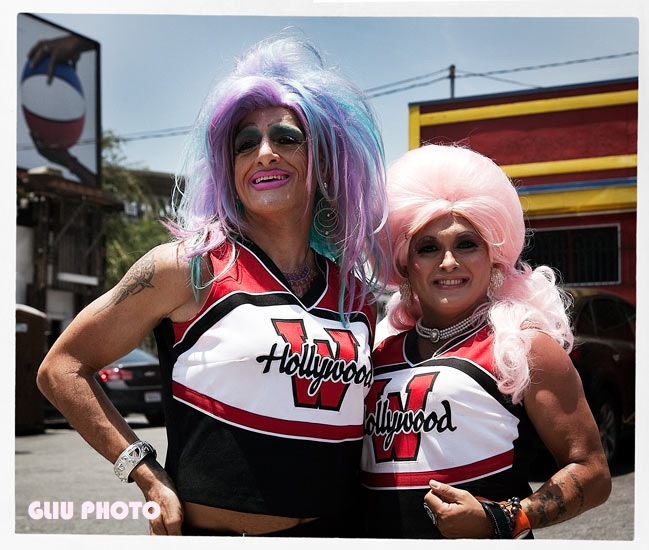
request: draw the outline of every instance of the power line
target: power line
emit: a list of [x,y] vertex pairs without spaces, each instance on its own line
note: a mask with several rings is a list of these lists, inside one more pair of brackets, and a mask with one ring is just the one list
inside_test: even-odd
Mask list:
[[[448,79],[448,76],[444,76],[436,79],[426,81],[397,88],[383,92],[379,92],[374,94],[369,94],[366,96],[370,99],[400,92],[415,88],[426,86]],[[447,69],[444,70],[447,71]]]
[[543,88],[543,86],[534,84],[527,83],[511,79],[504,78],[490,75],[482,73],[476,73],[464,71],[460,71],[464,74],[456,75],[456,78],[463,78],[474,77],[476,76],[490,79],[496,81],[505,83],[512,84],[529,88]]
[[147,131],[138,132],[119,137],[120,141],[130,141],[163,137],[170,137],[187,134],[191,130],[192,126],[182,126],[184,127],[179,127],[147,132]]
[[[187,134],[191,129],[191,126],[183,126],[185,127],[180,127],[164,129],[153,131],[145,131],[137,132],[120,136],[115,136],[120,142],[124,142],[148,139],[171,137]],[[37,147],[32,143],[22,143],[17,145],[17,151],[34,149]],[[76,145],[88,145],[95,144],[97,141],[93,138],[85,138],[78,141]]]
[[376,91],[382,89],[398,85],[407,83],[424,78],[426,78],[440,74],[445,72],[447,69],[440,69],[440,70],[430,73],[390,83],[370,88],[364,90],[365,93],[371,93]]
[[[483,72],[464,72],[463,77],[468,77],[472,76],[488,78],[501,81],[529,87],[538,88],[543,86],[527,84],[511,80],[495,78],[495,75],[545,69],[584,63],[594,62],[638,55],[638,51],[634,51],[622,53],[572,60],[506,69]],[[416,83],[410,85],[368,95],[369,98],[374,98],[414,88],[421,87],[443,80],[448,77],[442,78]],[[441,72],[445,72],[449,69],[442,69],[434,73],[430,73],[368,89],[366,92],[398,86],[405,82],[412,82]]]
[[[481,72],[460,71],[459,76],[457,68],[454,78],[481,77],[526,87],[531,88],[542,88],[544,87],[503,78],[496,75],[547,69],[584,63],[588,63],[609,60],[638,55],[638,51],[631,51],[618,54],[613,54],[558,62]],[[448,79],[449,68],[444,68],[439,70],[377,86],[364,90],[369,99],[376,98],[430,85]],[[190,126],[179,127],[150,131],[143,131],[119,136],[120,141],[127,142],[132,141],[170,137],[187,134],[190,130]],[[18,144],[18,150],[35,149],[34,144]],[[95,143],[91,138],[79,143]],[[441,74],[445,76],[436,77]]]
[[474,73],[477,75],[482,76],[526,71],[543,69],[582,63],[608,60],[638,55],[638,51],[631,51],[618,54],[612,54],[604,56],[600,56],[589,58],[585,58],[560,62],[549,63],[532,66],[527,66],[511,69],[505,69],[490,71],[482,73]]

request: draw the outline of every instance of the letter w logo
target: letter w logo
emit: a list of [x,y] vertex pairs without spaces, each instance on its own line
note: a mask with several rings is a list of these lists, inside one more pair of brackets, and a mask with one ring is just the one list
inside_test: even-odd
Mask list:
[[[415,375],[408,383],[406,389],[406,401],[404,405],[398,392],[389,393],[384,400],[382,394],[389,380],[381,380],[375,381],[370,392],[366,398],[368,406],[368,413],[372,413],[369,407],[374,405],[375,427],[371,435],[376,462],[395,461],[408,461],[415,460],[420,446],[421,432],[412,430],[412,421],[418,412],[422,417],[428,396],[431,392],[438,372]],[[405,423],[411,424],[406,428]]]
[[[324,365],[328,363],[323,357],[342,361],[346,364],[358,359],[358,343],[350,331],[329,329],[327,333],[332,340],[313,340],[317,353],[303,358],[305,365],[304,370],[311,373],[308,377],[296,375],[292,376],[294,404],[298,407],[322,409],[339,411],[348,388],[350,384],[340,381],[342,374],[334,372],[330,374],[335,380],[323,380],[315,392],[309,391],[313,381],[313,375],[319,376],[323,374]],[[291,346],[291,353],[298,354],[303,353],[303,347],[308,341],[303,322],[299,320],[273,320],[277,333]],[[335,344],[335,353],[331,348]]]

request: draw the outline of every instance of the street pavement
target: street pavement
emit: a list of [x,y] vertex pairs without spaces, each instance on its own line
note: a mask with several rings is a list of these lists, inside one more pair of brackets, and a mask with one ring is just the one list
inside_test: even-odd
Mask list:
[[[148,522],[143,513],[144,497],[135,484],[121,484],[112,472],[112,465],[87,445],[76,432],[63,423],[47,425],[45,432],[40,434],[15,436],[15,534],[103,534],[148,535]],[[536,531],[534,536],[539,539],[634,541],[634,511],[635,477],[633,440],[625,446],[622,459],[613,469],[613,491],[605,504],[570,521]],[[166,450],[166,440],[164,428],[149,426],[143,417],[133,416],[128,419],[141,439],[148,441],[157,449],[159,460],[163,463]],[[532,480],[533,488],[538,487],[543,479],[539,478]]]

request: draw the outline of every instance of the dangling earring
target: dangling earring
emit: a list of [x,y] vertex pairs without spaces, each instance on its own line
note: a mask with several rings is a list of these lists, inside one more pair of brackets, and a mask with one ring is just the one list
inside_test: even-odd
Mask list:
[[333,231],[337,228],[338,222],[337,212],[323,196],[318,201],[315,208],[314,213],[313,227],[315,231],[321,238],[328,239]]
[[492,268],[490,275],[490,282],[489,286],[487,290],[487,296],[490,300],[494,299],[497,292],[504,283],[504,275],[500,270],[496,268]]
[[406,306],[410,306],[412,303],[412,291],[409,279],[405,278],[401,283],[399,287],[400,299]]

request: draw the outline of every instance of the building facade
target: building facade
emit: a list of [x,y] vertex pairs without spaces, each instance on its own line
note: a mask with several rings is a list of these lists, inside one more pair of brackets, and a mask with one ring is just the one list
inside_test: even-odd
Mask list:
[[65,179],[55,170],[27,170],[17,169],[16,303],[26,305],[46,313],[48,321],[48,332],[54,339],[79,311],[103,292],[103,281],[105,269],[105,217],[123,208],[122,203],[109,195],[101,189]]

